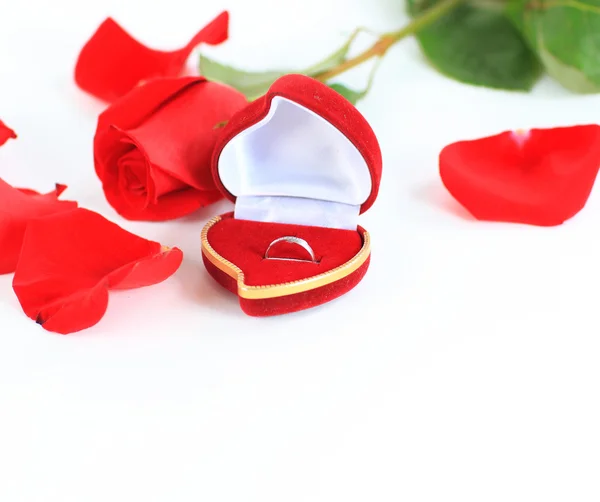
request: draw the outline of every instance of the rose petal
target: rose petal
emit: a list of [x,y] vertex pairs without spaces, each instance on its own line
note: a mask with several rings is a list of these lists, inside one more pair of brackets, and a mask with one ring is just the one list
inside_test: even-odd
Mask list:
[[26,315],[40,324],[47,330],[65,334],[83,330],[96,324],[103,316],[108,306],[108,289],[128,289],[142,287],[162,282],[174,274],[181,264],[183,253],[177,248],[164,248],[159,243],[147,240],[128,232],[94,212],[80,208],[75,210],[32,221],[26,231],[21,255],[13,281],[13,288]]
[[178,50],[168,52],[151,49],[136,40],[111,18],[105,20],[82,49],[75,68],[75,81],[80,88],[97,97],[110,102],[124,95],[142,81],[161,76],[176,76],[181,72],[186,61],[193,49],[201,43],[216,45],[227,40],[229,16],[225,10],[195,35],[186,46]]
[[77,207],[77,203],[72,201],[59,201],[58,197],[66,187],[57,183],[55,191],[43,195],[31,189],[14,188],[0,178],[0,250],[0,274],[4,274],[14,272],[18,261],[24,235],[28,224],[36,218],[52,214],[71,210]]
[[468,210],[477,218],[483,220],[521,223],[544,226],[559,225],[575,215],[585,206],[600,167],[600,125],[583,125],[579,126],[541,129],[517,133],[510,131],[493,136],[470,141],[462,141],[446,146],[442,151],[439,158],[440,176],[448,191]]
[[156,204],[159,197],[178,191],[184,190],[190,187],[185,184],[185,183],[170,175],[165,171],[155,166],[151,166],[149,170],[150,178],[152,182],[148,184],[153,187],[153,203]]
[[[43,195],[49,196],[47,197],[53,196],[57,198],[68,188],[66,185],[57,183],[55,185],[55,190]],[[17,188],[15,189],[26,195],[42,195],[41,193],[35,190],[27,188]]]
[[14,131],[7,126],[0,120],[0,147],[10,139],[14,139],[18,137],[17,136]]
[[156,204],[151,204],[146,207],[142,213],[131,205],[126,200],[118,190],[117,187],[105,187],[105,195],[110,205],[123,217],[130,220],[157,221],[166,221],[186,216],[223,198],[222,195],[218,190],[208,191],[203,191],[190,188],[167,194],[157,198]]
[[[132,149],[137,147],[127,135],[126,130],[135,127],[150,116],[170,98],[182,92],[191,85],[206,81],[201,77],[182,77],[180,78],[171,78],[157,79],[134,89],[125,96],[109,106],[98,118],[98,123],[94,138],[94,163],[97,176],[106,185],[113,185],[116,181],[115,173],[106,167],[116,164],[119,158]],[[144,155],[143,148],[139,151]],[[145,161],[150,163],[146,156]]]
[[119,158],[117,163],[120,192],[124,195],[125,200],[134,208],[141,212],[149,203],[148,187],[150,180],[148,178],[145,158],[137,148],[134,148]]
[[246,98],[235,89],[215,82],[198,82],[196,86],[183,88],[178,94],[177,99],[172,99],[155,114],[154,120],[147,120],[137,127],[128,131],[128,136],[137,144],[143,146],[146,155],[153,165],[157,166],[169,175],[182,182],[197,189],[208,190],[216,190],[210,167],[212,154],[217,138],[221,131],[214,128],[215,124],[228,119],[248,104]]
[[[130,220],[161,221],[182,217],[223,197],[216,189],[210,168],[211,155],[219,131],[214,128],[215,124],[228,118],[248,104],[245,97],[234,89],[208,81],[201,77],[158,78],[135,89],[111,105],[100,115],[94,141],[94,164],[108,202],[122,216]],[[145,164],[149,176],[146,180],[147,206],[132,200],[132,195],[126,192],[124,182],[118,175],[120,159],[125,158],[131,160],[131,148],[136,150],[136,158]]]
[[178,78],[159,78],[135,88],[109,106],[99,115],[96,135],[100,132],[105,133],[113,126],[122,131],[137,127],[142,122],[156,112],[164,103],[190,86],[207,81],[202,77],[180,77]]

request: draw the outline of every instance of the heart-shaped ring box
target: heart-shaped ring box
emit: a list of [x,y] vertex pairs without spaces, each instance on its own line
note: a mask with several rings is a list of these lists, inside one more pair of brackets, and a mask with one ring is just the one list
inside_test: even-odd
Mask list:
[[[235,204],[235,211],[212,218],[202,230],[202,255],[207,270],[221,285],[239,296],[242,311],[252,316],[270,316],[306,309],[333,300],[356,286],[364,276],[370,263],[370,237],[366,230],[358,225],[358,216],[370,208],[377,196],[382,170],[381,152],[375,134],[365,119],[354,106],[337,92],[317,80],[301,75],[292,74],[279,78],[264,95],[233,116],[223,130],[213,153],[212,172],[218,189]],[[312,249],[315,260],[310,257],[308,249]]]

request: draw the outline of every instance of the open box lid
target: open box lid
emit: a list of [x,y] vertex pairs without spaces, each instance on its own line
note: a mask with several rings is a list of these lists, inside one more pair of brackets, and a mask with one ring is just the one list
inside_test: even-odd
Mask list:
[[213,176],[218,189],[229,199],[265,197],[307,199],[330,202],[334,205],[354,207],[357,215],[364,212],[374,203],[378,192],[382,169],[381,153],[375,134],[366,120],[354,106],[336,91],[315,79],[301,75],[291,74],[280,78],[274,82],[267,93],[233,116],[220,135],[214,151],[212,164]]

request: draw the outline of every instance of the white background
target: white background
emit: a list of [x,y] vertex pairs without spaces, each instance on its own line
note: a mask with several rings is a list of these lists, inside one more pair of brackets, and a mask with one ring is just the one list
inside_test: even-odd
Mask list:
[[[11,288],[11,276],[0,277],[0,498],[3,502],[188,501],[282,502],[393,501],[598,501],[600,497],[600,321],[598,313],[600,274],[600,194],[597,189],[580,215],[558,228],[543,228],[476,222],[445,192],[437,174],[437,154],[446,143],[516,128],[597,122],[600,96],[574,96],[547,79],[531,94],[507,93],[461,85],[437,74],[424,61],[413,39],[397,45],[386,56],[369,97],[358,106],[378,133],[384,156],[384,174],[378,203],[360,219],[373,237],[373,265],[363,282],[351,293],[323,307],[279,318],[253,319],[240,312],[236,298],[211,281],[200,262],[199,233],[206,219],[231,207],[224,201],[184,221],[159,224],[129,222],[119,218],[105,200],[93,171],[92,138],[101,104],[76,88],[71,75],[79,49],[107,14],[113,16],[142,41],[162,49],[178,48],[223,7],[232,12],[230,42],[208,52],[221,60],[252,69],[307,66],[328,54],[359,24],[377,31],[393,30],[406,22],[402,0],[232,0],[225,2],[185,1],[4,1],[0,18],[0,117],[20,135],[0,150],[1,177],[14,184],[49,191],[56,180],[71,186],[65,195],[146,237],[183,248],[187,258],[176,276],[159,286],[112,295],[107,314],[96,327],[75,335],[61,336],[46,332],[23,315]],[[366,71],[358,71],[344,81],[362,83]]]

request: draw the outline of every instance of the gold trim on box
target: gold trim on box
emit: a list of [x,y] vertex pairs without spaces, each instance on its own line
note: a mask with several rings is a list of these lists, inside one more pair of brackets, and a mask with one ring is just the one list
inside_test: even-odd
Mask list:
[[279,297],[300,293],[321,287],[335,282],[346,277],[361,267],[366,261],[370,254],[370,236],[366,230],[363,234],[363,245],[359,252],[349,261],[336,268],[324,273],[304,279],[278,284],[258,286],[250,286],[245,284],[243,271],[238,267],[218,254],[209,243],[207,235],[210,228],[222,220],[221,216],[216,216],[207,222],[202,231],[201,236],[202,252],[213,265],[237,281],[238,291],[239,296],[246,299],[263,299]]

